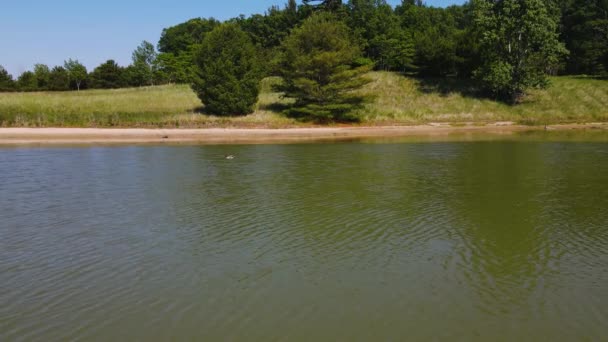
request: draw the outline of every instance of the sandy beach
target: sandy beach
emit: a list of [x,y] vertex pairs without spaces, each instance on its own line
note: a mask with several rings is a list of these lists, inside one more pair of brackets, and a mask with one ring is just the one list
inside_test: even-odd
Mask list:
[[608,123],[571,124],[546,126],[529,126],[517,125],[511,122],[498,122],[493,124],[479,125],[468,124],[456,126],[448,123],[434,123],[425,125],[409,126],[376,126],[364,127],[358,126],[342,127],[286,128],[277,129],[255,128],[220,128],[198,129],[147,129],[127,128],[123,129],[89,128],[0,128],[0,145],[55,144],[109,144],[132,143],[264,143],[298,141],[333,140],[363,138],[421,136],[437,136],[471,132],[494,134],[510,134],[515,132],[541,130],[568,130],[597,129],[608,130]]

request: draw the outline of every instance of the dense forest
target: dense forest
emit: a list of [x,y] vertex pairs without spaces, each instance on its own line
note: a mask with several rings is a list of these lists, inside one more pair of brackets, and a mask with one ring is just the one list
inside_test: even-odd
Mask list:
[[394,8],[383,0],[305,0],[300,6],[293,0],[283,6],[270,8],[265,13],[238,17],[222,22],[212,18],[196,18],[163,30],[157,46],[145,41],[133,51],[131,65],[124,67],[110,59],[89,72],[77,60],[68,60],[61,66],[35,65],[33,71],[26,71],[15,79],[0,65],[0,91],[55,91],[146,86],[169,83],[189,83],[214,114],[234,114],[250,112],[257,96],[259,80],[268,76],[281,76],[284,81],[276,88],[296,100],[296,105],[288,110],[293,116],[319,114],[328,119],[346,119],[349,108],[364,100],[349,95],[350,91],[364,84],[365,80],[358,76],[371,69],[401,72],[414,76],[473,80],[484,93],[514,104],[531,87],[547,86],[547,75],[588,75],[605,78],[608,74],[608,0],[472,0],[464,4],[440,8],[427,6],[420,0],[405,0]]

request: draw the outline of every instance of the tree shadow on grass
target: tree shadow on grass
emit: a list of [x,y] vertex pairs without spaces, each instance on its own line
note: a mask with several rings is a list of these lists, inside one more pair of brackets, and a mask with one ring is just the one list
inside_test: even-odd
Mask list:
[[355,114],[357,110],[362,109],[367,100],[372,96],[350,96],[352,97],[343,98],[332,103],[321,104],[315,103],[299,104],[292,100],[288,102],[278,102],[262,105],[258,108],[262,110],[267,110],[290,119],[305,123],[325,124],[356,123],[362,120]]
[[285,112],[292,108],[294,104],[288,103],[284,103],[276,102],[274,103],[262,104],[257,108],[260,110],[268,111],[276,113],[276,114],[285,115]]
[[596,80],[608,80],[608,75],[572,75],[568,76],[574,79],[589,80],[587,79]]
[[481,88],[474,80],[466,79],[462,79],[451,77],[422,77],[418,76],[414,78],[418,86],[419,91],[425,94],[437,94],[440,96],[445,97],[454,94],[458,94],[464,97],[483,99],[497,100],[496,98],[485,92]]
[[511,106],[514,106],[521,103],[522,98],[515,101],[508,98],[502,98],[486,90],[476,81],[472,79],[467,79],[452,77],[436,77],[414,76],[413,77],[416,81],[419,91],[425,94],[436,94],[442,97],[446,97],[455,94],[468,98],[480,100],[488,100],[497,102]]
[[304,116],[294,115],[293,109],[296,108],[295,103],[286,103],[276,102],[274,103],[270,103],[261,105],[257,108],[260,110],[269,111],[286,118],[293,119],[299,122],[306,123],[314,122],[316,121]]
[[212,113],[206,110],[204,106],[201,106],[194,108],[193,113],[195,114],[211,116],[216,117],[232,118],[243,117],[248,115],[250,114],[220,114]]

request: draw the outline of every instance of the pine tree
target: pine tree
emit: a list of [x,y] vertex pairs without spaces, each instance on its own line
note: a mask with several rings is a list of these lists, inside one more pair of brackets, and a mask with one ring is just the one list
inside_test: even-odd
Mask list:
[[344,23],[335,20],[333,16],[327,13],[318,13],[309,18],[298,28],[294,29],[289,37],[283,42],[280,66],[280,72],[285,82],[279,88],[287,97],[296,99],[295,105],[286,112],[291,116],[318,121],[353,121],[358,119],[352,115],[352,111],[363,103],[365,98],[352,93],[368,82],[361,74],[369,70],[371,66],[361,67],[354,67],[355,61],[360,55],[360,50],[351,38],[348,28]]
[[15,82],[12,77],[4,67],[0,65],[0,91],[10,91],[15,89]]

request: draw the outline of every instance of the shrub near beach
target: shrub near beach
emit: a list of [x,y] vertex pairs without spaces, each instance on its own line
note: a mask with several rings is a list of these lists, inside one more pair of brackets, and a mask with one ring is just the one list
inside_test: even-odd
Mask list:
[[256,50],[248,35],[241,30],[236,24],[228,23],[216,28],[206,36],[196,56],[197,76],[192,87],[203,103],[205,112],[212,114],[223,115],[246,114],[253,112],[258,98],[260,89],[261,73]]

